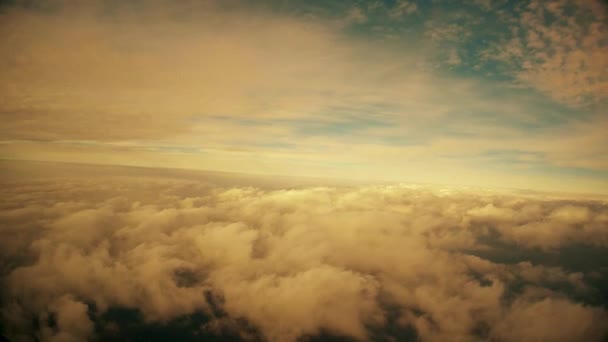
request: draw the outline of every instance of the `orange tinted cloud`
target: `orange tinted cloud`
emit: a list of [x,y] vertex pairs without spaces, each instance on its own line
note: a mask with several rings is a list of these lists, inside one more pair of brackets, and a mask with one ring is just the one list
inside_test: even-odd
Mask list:
[[[414,329],[421,341],[456,338],[466,340],[482,336],[514,341],[531,338],[553,338],[556,324],[564,325],[563,333],[570,339],[599,340],[607,331],[605,309],[582,305],[577,298],[594,298],[593,271],[579,271],[532,262],[504,263],[479,255],[499,253],[505,244],[513,249],[506,252],[512,257],[538,247],[554,250],[577,244],[607,248],[606,232],[595,228],[606,219],[606,204],[600,201],[552,199],[533,195],[393,186],[352,187],[306,186],[239,187],[229,185],[240,180],[206,174],[172,173],[160,170],[77,167],[65,168],[57,176],[12,177],[4,183],[7,195],[2,203],[3,235],[1,260],[30,260],[4,266],[2,318],[11,339],[37,334],[49,339],[90,338],[103,332],[90,327],[106,312],[113,307],[134,308],[143,314],[143,323],[166,322],[198,312],[210,317],[203,330],[218,333],[228,330],[245,338],[251,333],[238,321],[243,319],[269,341],[291,341],[325,332],[370,341],[389,323],[396,329]],[[540,225],[554,221],[555,232],[549,233]],[[526,230],[527,238],[517,240],[511,232]],[[97,311],[86,314],[93,302]],[[55,316],[56,327],[47,319]],[[502,215],[515,210],[520,215]],[[47,163],[49,172],[58,168]],[[40,332],[31,322],[38,321]]]

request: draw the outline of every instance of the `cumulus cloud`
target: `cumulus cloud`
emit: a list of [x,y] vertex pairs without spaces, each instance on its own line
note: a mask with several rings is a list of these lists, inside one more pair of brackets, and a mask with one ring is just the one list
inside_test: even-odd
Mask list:
[[[579,304],[568,301],[561,298],[548,298],[531,300],[519,300],[513,304],[512,309],[496,327],[494,334],[499,340],[516,341],[527,340],[548,341],[599,340],[603,333],[598,330],[601,320],[605,320],[605,314],[601,310],[586,308]],[[576,320],[571,319],[576,316]]]
[[[170,326],[177,320],[199,314],[206,318],[189,328],[198,336],[233,336],[246,340],[291,341],[326,335],[342,336],[357,340],[389,340],[403,336],[418,341],[492,339],[504,341],[537,340],[599,340],[606,335],[608,313],[596,299],[590,271],[526,259],[525,252],[550,254],[577,244],[606,250],[608,243],[605,230],[607,203],[596,200],[571,200],[471,190],[447,190],[399,185],[357,186],[264,185],[259,182],[225,178],[212,175],[112,169],[99,170],[83,168],[76,175],[25,179],[19,177],[3,180],[6,196],[0,209],[2,240],[2,326],[6,335],[14,341],[73,341],[125,334],[125,319],[112,315],[118,310],[132,310],[141,315],[140,326]],[[505,248],[513,261],[502,261],[495,253]],[[606,276],[600,268],[592,274]]]
[[47,327],[42,327],[42,339],[45,340],[61,342],[76,341],[80,341],[85,340],[91,337],[93,330],[93,325],[87,314],[87,307],[84,303],[76,301],[68,296],[65,296],[58,299],[49,306],[49,313],[54,316],[53,318],[55,325],[54,329]]

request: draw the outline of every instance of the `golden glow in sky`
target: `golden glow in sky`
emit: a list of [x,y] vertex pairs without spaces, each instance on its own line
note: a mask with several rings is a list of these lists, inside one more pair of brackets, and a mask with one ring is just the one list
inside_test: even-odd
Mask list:
[[599,1],[471,1],[459,3],[401,1],[345,1],[338,4],[290,1],[246,2],[232,1],[172,2],[174,1],[16,1],[0,5],[0,114],[0,158],[214,170],[340,178],[370,181],[406,181],[608,193],[608,122],[606,118],[608,91],[608,32],[606,6]]

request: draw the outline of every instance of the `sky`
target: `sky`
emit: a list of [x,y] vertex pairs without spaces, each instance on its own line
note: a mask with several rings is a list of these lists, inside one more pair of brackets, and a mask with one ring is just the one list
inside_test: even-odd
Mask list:
[[414,182],[581,192],[608,193],[608,7],[600,0],[516,1],[497,0],[445,1],[175,1],[161,0],[139,1],[26,1],[0,1],[0,139],[0,159],[11,159],[194,169],[379,181]]

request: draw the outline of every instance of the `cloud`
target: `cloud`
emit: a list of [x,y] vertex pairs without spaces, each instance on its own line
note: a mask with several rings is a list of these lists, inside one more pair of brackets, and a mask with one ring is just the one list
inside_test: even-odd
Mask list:
[[357,7],[353,7],[353,8],[349,10],[344,20],[347,24],[352,23],[360,24],[364,23],[368,21],[368,19],[366,15],[361,9]]
[[388,16],[393,19],[400,19],[406,15],[410,15],[414,13],[419,9],[416,3],[404,0],[398,0],[395,4],[393,8],[389,11]]
[[[172,139],[180,137],[201,137],[195,129],[206,129],[209,118],[220,117],[239,119],[296,119],[321,122],[340,122],[344,119],[332,113],[341,108],[354,113],[370,106],[398,104],[401,108],[411,103],[420,87],[406,84],[423,80],[412,65],[412,54],[381,43],[368,42],[343,31],[344,21],[362,23],[367,20],[364,12],[355,6],[342,18],[315,18],[265,11],[254,6],[226,6],[213,2],[176,4],[164,1],[145,2],[131,6],[113,2],[94,2],[71,6],[59,0],[48,6],[3,6],[0,32],[4,38],[2,61],[12,66],[1,71],[2,86],[0,111],[12,119],[0,122],[0,128],[6,138],[44,141],[85,140],[97,142]],[[422,92],[428,96],[434,82],[429,78]],[[226,131],[216,124],[209,141],[220,131],[226,137]],[[231,138],[249,133],[238,130]],[[403,100],[404,91],[411,92],[409,99]],[[393,76],[395,72],[404,77],[396,81]]]
[[[605,319],[600,311],[587,308],[582,305],[570,302],[561,298],[547,298],[530,302],[516,302],[513,306],[512,310],[496,328],[495,337],[501,340],[510,341],[518,341],[525,339],[548,341],[571,340],[598,340],[602,333],[597,330],[599,320]],[[571,317],[577,317],[582,324],[572,322]]]
[[[244,117],[295,117],[355,98],[361,91],[356,89],[367,77],[351,80],[353,68],[360,68],[356,58],[363,50],[333,26],[333,22],[308,20],[292,16],[278,16],[255,9],[226,9],[212,2],[180,4],[161,1],[143,3],[132,7],[111,3],[93,2],[89,5],[71,6],[61,3],[48,10],[25,6],[8,6],[2,13],[3,51],[2,60],[12,66],[0,74],[3,80],[2,111],[13,116],[11,121],[3,121],[1,129],[15,138],[32,138],[48,140],[75,139],[113,140],[166,138],[187,132],[196,118],[216,115]],[[119,127],[132,126],[128,131]],[[103,129],[85,129],[92,126]]]
[[55,329],[44,327],[42,333],[42,339],[44,340],[60,342],[79,341],[85,340],[91,337],[93,332],[93,324],[89,319],[87,312],[87,307],[84,303],[76,301],[68,296],[63,296],[49,306],[49,310],[55,321],[56,326]]
[[[126,324],[171,326],[176,320],[198,314],[207,318],[193,326],[181,324],[180,329],[216,337],[229,335],[251,340],[290,341],[327,334],[362,340],[386,339],[411,332],[421,341],[487,339],[514,340],[555,338],[555,326],[563,327],[561,334],[571,340],[599,340],[608,332],[607,313],[597,301],[594,279],[602,270],[579,269],[524,259],[526,255],[548,255],[580,244],[605,251],[608,241],[602,229],[607,217],[606,203],[598,200],[550,198],[534,195],[394,185],[362,186],[263,185],[257,181],[201,173],[121,168],[67,167],[46,165],[47,174],[60,176],[9,177],[2,180],[7,197],[0,210],[3,260],[1,313],[4,333],[14,340],[73,340],[127,334]],[[139,322],[111,315],[117,310],[135,310],[143,317]],[[508,257],[519,262],[501,261],[499,253],[505,249]],[[17,241],[22,248],[5,248]]]
[[557,101],[576,106],[593,103],[603,103],[608,93],[608,65],[604,56],[608,53],[606,41],[608,30],[606,24],[606,6],[599,1],[581,1],[559,0],[547,2],[532,1],[521,7],[521,13],[511,25],[512,37],[503,44],[490,48],[495,52],[492,58],[500,60],[513,67],[516,77],[523,83],[536,88]]

